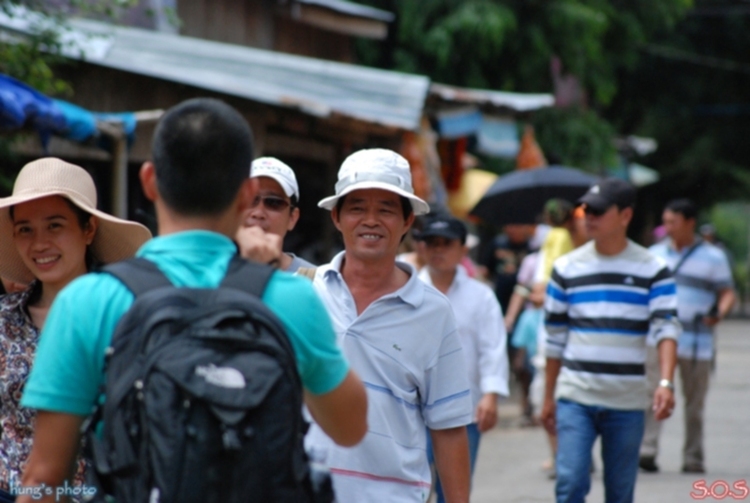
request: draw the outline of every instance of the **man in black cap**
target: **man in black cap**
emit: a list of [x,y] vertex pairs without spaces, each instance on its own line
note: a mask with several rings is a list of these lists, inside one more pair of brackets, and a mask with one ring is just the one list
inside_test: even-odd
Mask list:
[[[671,416],[674,403],[672,380],[676,361],[676,340],[680,331],[677,315],[676,285],[670,271],[663,260],[628,239],[626,233],[634,211],[636,191],[628,182],[617,179],[605,179],[592,187],[578,202],[584,205],[587,232],[593,240],[555,261],[545,300],[545,319],[548,336],[546,344],[547,367],[545,400],[541,416],[546,428],[558,436],[556,496],[558,503],[583,502],[590,488],[591,449],[597,436],[601,435],[606,501],[610,503],[632,503],[638,467],[639,449],[644,429],[645,410],[649,407],[658,421]],[[645,368],[647,338],[658,346],[661,380],[651,402],[647,404]]]
[[[452,306],[469,376],[474,420],[467,427],[469,442],[470,466],[473,473],[477,456],[481,434],[495,426],[497,419],[497,400],[499,395],[508,396],[508,360],[506,350],[506,333],[503,322],[502,312],[493,291],[486,285],[470,277],[460,263],[468,250],[466,245],[467,229],[461,221],[448,214],[433,214],[427,216],[423,229],[416,238],[424,241],[426,265],[419,273],[420,278],[446,295]],[[443,503],[445,499],[438,479],[436,484],[437,502]]]

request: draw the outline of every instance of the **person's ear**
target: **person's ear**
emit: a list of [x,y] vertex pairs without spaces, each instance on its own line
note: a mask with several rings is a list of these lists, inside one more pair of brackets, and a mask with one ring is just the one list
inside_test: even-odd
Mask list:
[[94,238],[99,225],[98,217],[91,215],[88,222],[84,230],[84,235],[85,241],[87,246],[92,244]]
[[633,212],[633,208],[631,207],[627,207],[620,212],[621,221],[624,226],[627,227],[632,219],[634,213]]
[[403,234],[402,235],[402,239],[409,231],[415,220],[415,215],[413,211],[409,214],[409,215],[405,222],[405,230]]
[[156,178],[155,167],[151,161],[145,161],[141,167],[139,173],[139,177],[144,194],[149,201],[154,202],[159,198],[159,196]]
[[334,207],[331,211],[331,218],[336,229],[341,232],[341,229],[339,219],[339,212],[337,207]]
[[300,217],[300,210],[298,207],[294,207],[291,211],[289,220],[287,228],[287,232],[293,230],[297,223]]

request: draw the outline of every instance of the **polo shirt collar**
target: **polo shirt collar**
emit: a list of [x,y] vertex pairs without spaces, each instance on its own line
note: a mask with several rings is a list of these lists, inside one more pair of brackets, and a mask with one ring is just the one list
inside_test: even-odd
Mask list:
[[[405,271],[409,276],[408,282],[396,291],[380,298],[395,296],[404,302],[418,308],[422,303],[424,299],[424,286],[418,276],[416,269],[411,265],[404,262],[396,262],[396,266]],[[345,283],[342,275],[340,271],[345,255],[345,251],[342,251],[335,255],[329,264],[323,266],[323,275],[326,279],[331,278],[336,278],[340,283]]]
[[[456,268],[456,274],[449,288],[449,292],[453,290],[457,289],[469,279],[468,273],[463,265],[459,264]],[[422,281],[426,282],[429,286],[434,286],[427,265],[419,271],[419,276]]]

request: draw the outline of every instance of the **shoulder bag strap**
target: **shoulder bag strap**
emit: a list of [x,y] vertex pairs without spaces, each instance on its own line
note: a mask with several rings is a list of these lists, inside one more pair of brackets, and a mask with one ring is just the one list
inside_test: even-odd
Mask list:
[[234,255],[230,261],[225,278],[220,285],[224,287],[234,288],[251,294],[257,297],[261,297],[271,277],[275,271],[273,267],[249,261],[240,257],[239,255]]
[[672,270],[673,275],[676,275],[680,268],[694,251],[703,243],[703,239],[698,239],[686,252],[681,258]]

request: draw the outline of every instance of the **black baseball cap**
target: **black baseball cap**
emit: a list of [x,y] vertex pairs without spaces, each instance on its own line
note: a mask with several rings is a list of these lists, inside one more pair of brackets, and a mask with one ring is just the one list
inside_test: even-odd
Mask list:
[[636,201],[636,189],[627,181],[617,178],[607,178],[598,182],[589,189],[587,193],[578,200],[578,204],[584,204],[595,210],[604,212],[614,205],[621,209],[634,206]]
[[465,244],[467,236],[467,229],[464,223],[460,220],[450,215],[440,214],[436,215],[428,215],[425,219],[423,229],[419,232],[418,239],[423,240],[429,237],[442,237],[453,240],[459,240],[462,245]]

